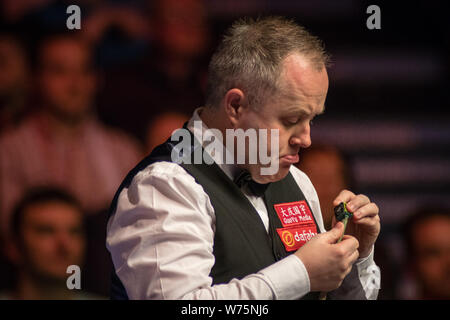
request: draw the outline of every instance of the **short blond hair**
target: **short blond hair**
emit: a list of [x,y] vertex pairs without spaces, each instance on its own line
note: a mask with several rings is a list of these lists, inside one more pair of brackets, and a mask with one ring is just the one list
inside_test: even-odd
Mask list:
[[237,21],[228,29],[219,46],[213,55],[208,70],[208,80],[206,94],[206,106],[211,108],[218,107],[227,91],[233,88],[238,88],[244,91],[247,97],[249,105],[257,108],[265,103],[268,97],[278,92],[281,69],[281,63],[289,54],[297,53],[307,58],[318,71],[329,65],[329,56],[325,51],[322,41],[308,32],[305,28],[297,24],[292,20],[277,16],[254,19],[250,18],[244,18]]

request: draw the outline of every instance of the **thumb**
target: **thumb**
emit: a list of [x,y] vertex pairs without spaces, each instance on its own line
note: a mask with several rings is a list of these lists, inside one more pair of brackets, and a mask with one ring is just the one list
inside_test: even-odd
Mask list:
[[328,243],[333,244],[337,242],[343,233],[344,231],[344,224],[341,222],[339,222],[335,224],[335,225],[332,229],[324,234],[324,235],[326,238]]

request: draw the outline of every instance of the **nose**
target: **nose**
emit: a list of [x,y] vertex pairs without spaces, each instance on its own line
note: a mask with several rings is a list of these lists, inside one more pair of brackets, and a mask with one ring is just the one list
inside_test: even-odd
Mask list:
[[63,232],[59,232],[57,236],[57,242],[60,253],[65,255],[69,253],[72,245],[73,239],[70,235],[69,233],[65,232],[61,231]]
[[290,146],[294,147],[307,148],[311,145],[310,128],[310,127],[309,123],[308,123],[298,128],[291,137],[289,141]]

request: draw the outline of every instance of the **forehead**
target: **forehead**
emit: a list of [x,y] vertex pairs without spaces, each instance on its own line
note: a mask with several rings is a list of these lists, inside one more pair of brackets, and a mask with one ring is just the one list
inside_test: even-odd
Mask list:
[[414,226],[414,239],[415,244],[421,247],[432,246],[437,246],[439,247],[445,244],[448,246],[450,243],[450,218],[442,216],[437,216],[423,222]]
[[43,224],[48,225],[55,225],[77,224],[81,223],[82,219],[82,213],[76,208],[68,204],[62,202],[54,201],[43,203],[37,203],[30,206],[25,210],[24,217],[24,225],[39,225]]
[[282,62],[282,70],[280,80],[280,85],[283,99],[285,99],[285,104],[286,108],[291,107],[301,107],[309,109],[310,112],[319,113],[323,112],[324,105],[328,88],[328,75],[325,67],[323,67],[319,70],[305,57],[298,54],[291,54]]
[[44,44],[41,50],[40,58],[42,63],[60,63],[69,64],[74,62],[81,63],[85,63],[89,58],[89,51],[88,47],[79,41],[72,39],[68,39],[62,38],[60,39],[53,39]]

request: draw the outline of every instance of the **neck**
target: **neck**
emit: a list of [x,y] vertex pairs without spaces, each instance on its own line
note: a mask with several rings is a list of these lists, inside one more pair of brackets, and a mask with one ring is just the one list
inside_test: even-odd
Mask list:
[[19,276],[18,281],[14,295],[16,299],[23,300],[64,300],[73,298],[73,292],[66,287],[64,280],[45,279],[39,278],[28,273],[21,272]]
[[223,120],[226,119],[226,115],[221,113],[221,111],[213,108],[208,107],[204,107],[199,114],[199,115],[201,119],[209,129],[217,129],[221,131],[223,137],[225,137],[226,129],[231,127],[227,126],[226,122]]
[[212,108],[204,107],[199,114],[200,118],[209,129],[217,129],[221,132],[222,136],[222,142],[225,148],[234,155],[234,163],[231,169],[235,174],[241,170],[247,169],[247,165],[237,164],[237,158],[238,153],[236,139],[234,142],[234,150],[229,150],[230,146],[226,145],[227,138],[226,137],[226,129],[233,129],[233,125],[229,121],[225,112]]
[[44,110],[44,112],[42,113],[48,127],[52,132],[58,132],[58,135],[63,136],[69,137],[78,135],[80,132],[87,119],[87,116],[74,117],[70,117],[58,114],[49,110]]

